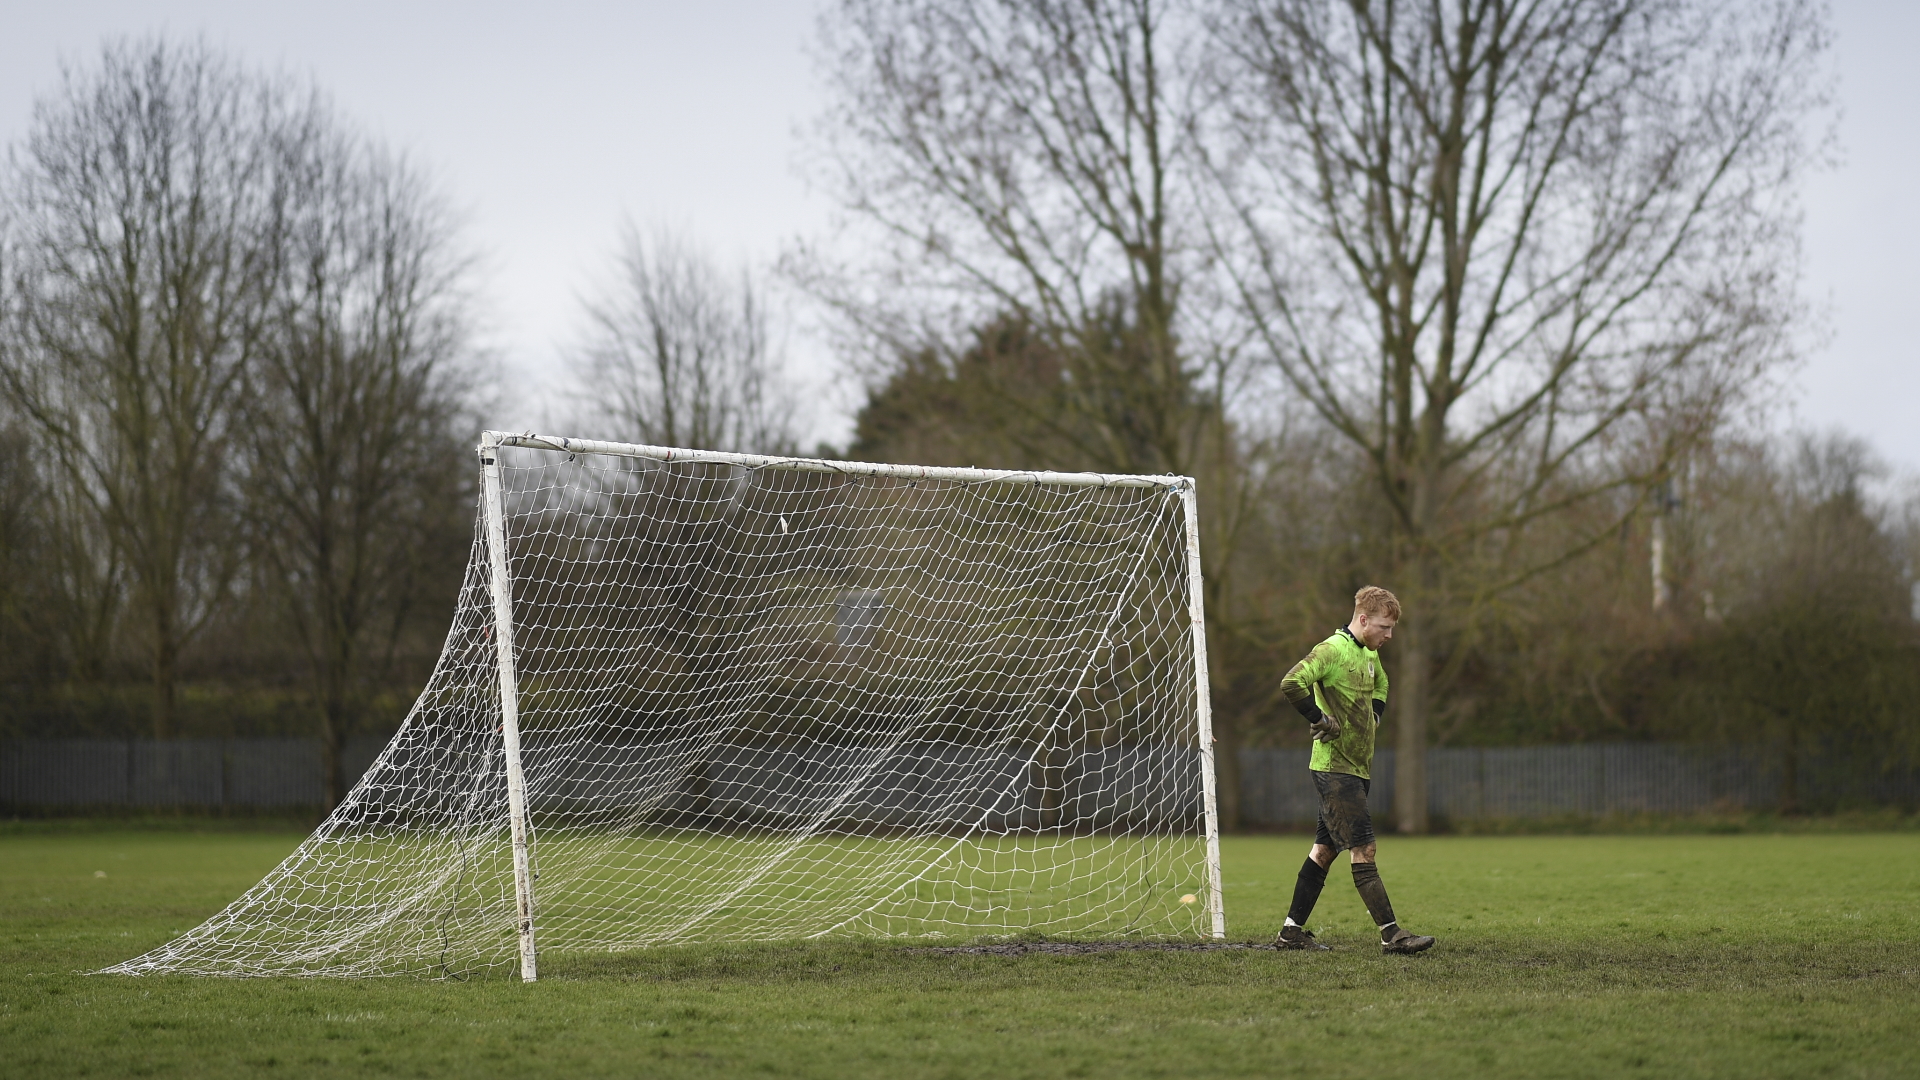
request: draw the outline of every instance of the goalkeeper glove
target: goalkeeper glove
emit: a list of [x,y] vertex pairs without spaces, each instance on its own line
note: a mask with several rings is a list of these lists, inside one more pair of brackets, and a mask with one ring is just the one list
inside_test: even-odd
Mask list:
[[1295,708],[1309,723],[1309,728],[1314,740],[1326,742],[1337,738],[1342,729],[1338,720],[1323,713],[1310,694],[1293,703]]
[[1386,702],[1379,699],[1372,699],[1372,707],[1377,724],[1383,718]]

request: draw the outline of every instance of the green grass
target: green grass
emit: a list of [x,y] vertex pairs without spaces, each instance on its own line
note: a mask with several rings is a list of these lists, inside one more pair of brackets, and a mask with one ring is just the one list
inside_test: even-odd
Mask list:
[[[1030,835],[991,837],[797,837],[772,833],[724,836],[688,830],[646,832],[550,828],[541,831],[534,851],[541,955],[561,958],[571,951],[606,952],[702,942],[891,938],[949,943],[1039,933],[1085,937],[1196,938],[1210,923],[1205,907],[1181,899],[1206,892],[1205,844],[1198,836]],[[510,851],[503,829],[456,843],[443,833],[335,829],[304,848],[286,872],[265,879],[215,934],[196,938],[173,957],[138,958],[131,971],[217,975],[485,975],[489,968],[517,967],[518,945],[506,893],[512,879]]]
[[[79,974],[142,952],[195,923],[255,880],[300,839],[292,833],[44,828],[0,833],[0,1077],[160,1075],[637,1076],[1305,1076],[1309,1077],[1910,1076],[1920,1073],[1920,834],[1457,837],[1382,842],[1382,873],[1408,926],[1442,938],[1434,952],[1415,958],[1382,958],[1342,863],[1313,920],[1335,953],[1138,953],[1018,957],[927,955],[878,944],[674,948],[609,957],[553,956],[542,983],[126,978]],[[1230,933],[1237,937],[1269,936],[1283,915],[1305,838],[1234,837],[1224,844]]]

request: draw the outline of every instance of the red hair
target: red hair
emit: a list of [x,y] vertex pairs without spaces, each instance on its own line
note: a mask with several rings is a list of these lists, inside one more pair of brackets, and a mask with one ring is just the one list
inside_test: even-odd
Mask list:
[[1393,593],[1382,587],[1370,585],[1360,589],[1354,596],[1355,613],[1387,617],[1398,621],[1401,617],[1401,605]]

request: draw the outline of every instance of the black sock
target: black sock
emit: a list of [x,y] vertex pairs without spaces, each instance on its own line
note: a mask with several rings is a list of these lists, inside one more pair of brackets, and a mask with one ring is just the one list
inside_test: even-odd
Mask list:
[[1327,874],[1327,868],[1322,867],[1309,857],[1304,862],[1297,879],[1296,888],[1288,917],[1293,924],[1304,927],[1323,889]]
[[1396,919],[1386,892],[1375,865],[1371,863],[1353,863],[1352,874],[1355,886],[1384,938],[1390,937],[1395,927]]

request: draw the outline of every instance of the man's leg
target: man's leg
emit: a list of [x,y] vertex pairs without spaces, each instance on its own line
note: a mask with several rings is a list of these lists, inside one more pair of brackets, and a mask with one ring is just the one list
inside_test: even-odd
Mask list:
[[1389,952],[1419,952],[1432,946],[1433,938],[1413,936],[1399,926],[1374,862],[1376,846],[1367,799],[1370,787],[1368,780],[1349,775],[1315,773],[1315,779],[1321,795],[1322,819],[1335,847],[1349,851],[1355,885],[1381,933],[1383,950]]
[[1435,939],[1429,936],[1415,936],[1399,926],[1383,883],[1380,879],[1375,861],[1377,846],[1370,837],[1365,845],[1353,848],[1350,853],[1352,876],[1357,890],[1381,933],[1383,951],[1393,953],[1417,953],[1431,947]]
[[1323,889],[1328,871],[1335,853],[1333,847],[1316,842],[1312,847],[1298,874],[1292,903],[1286,921],[1286,925],[1304,927]]
[[1286,921],[1276,940],[1277,946],[1284,949],[1325,951],[1327,947],[1317,942],[1305,926],[1323,889],[1328,869],[1337,851],[1323,812],[1317,824],[1315,841],[1297,876],[1295,892]]

